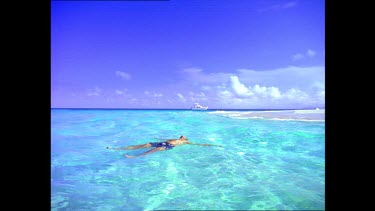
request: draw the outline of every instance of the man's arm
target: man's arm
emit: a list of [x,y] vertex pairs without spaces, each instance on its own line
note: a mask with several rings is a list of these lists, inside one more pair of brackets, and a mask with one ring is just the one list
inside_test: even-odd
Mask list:
[[117,148],[115,148],[107,146],[106,149],[120,150],[125,150],[125,147]]
[[194,145],[203,146],[213,146],[224,147],[220,145],[204,144],[198,144],[190,142],[186,142],[186,144]]
[[166,140],[177,140],[172,138],[171,139],[163,138],[162,138],[153,138],[155,139],[168,141]]

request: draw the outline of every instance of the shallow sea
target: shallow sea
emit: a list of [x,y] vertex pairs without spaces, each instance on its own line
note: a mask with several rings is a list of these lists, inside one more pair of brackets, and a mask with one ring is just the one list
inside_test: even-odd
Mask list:
[[[109,110],[51,109],[51,202],[52,210],[206,210],[321,210],[325,209],[325,121],[282,120],[278,119],[246,118],[240,115],[245,111],[229,111],[151,110]],[[159,141],[158,138],[177,138],[182,134],[192,142],[198,143],[218,144],[225,147],[215,147],[187,145],[179,146],[169,150],[157,152],[146,156],[131,159],[125,158],[123,154],[137,155],[149,149],[126,150],[107,150],[106,146],[121,147]]]

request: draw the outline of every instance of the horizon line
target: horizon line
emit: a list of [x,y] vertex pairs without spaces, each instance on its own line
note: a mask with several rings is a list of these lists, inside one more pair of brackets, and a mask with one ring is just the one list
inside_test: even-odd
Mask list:
[[[90,109],[95,110],[93,109],[106,110],[191,110],[191,108],[101,108],[77,107],[64,107],[52,108],[52,107],[49,109]],[[321,109],[325,109],[325,107],[319,108],[321,107],[316,107],[314,108],[216,108],[206,109],[209,110],[313,110],[317,108]]]

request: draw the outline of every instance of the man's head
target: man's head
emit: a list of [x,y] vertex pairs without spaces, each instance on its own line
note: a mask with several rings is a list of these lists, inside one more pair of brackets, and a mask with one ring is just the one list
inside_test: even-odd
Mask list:
[[183,140],[187,140],[187,138],[183,136],[179,136],[181,137],[178,139]]

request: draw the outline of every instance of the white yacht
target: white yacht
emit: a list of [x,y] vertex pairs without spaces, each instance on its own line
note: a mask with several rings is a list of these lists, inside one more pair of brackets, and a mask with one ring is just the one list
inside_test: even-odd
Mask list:
[[208,108],[208,106],[205,107],[200,105],[197,103],[195,103],[193,107],[192,106],[191,110],[207,110]]

